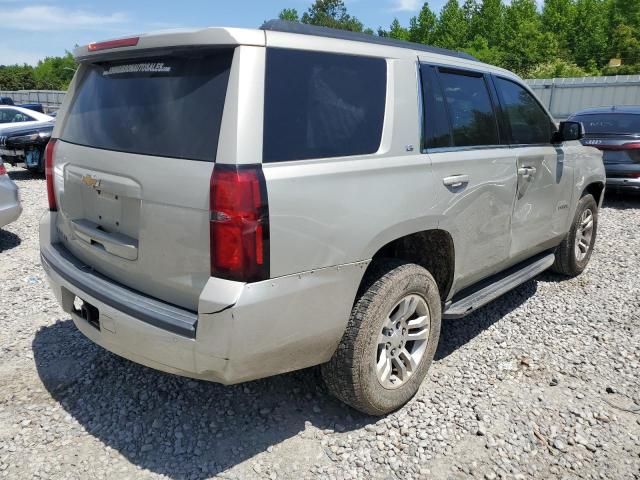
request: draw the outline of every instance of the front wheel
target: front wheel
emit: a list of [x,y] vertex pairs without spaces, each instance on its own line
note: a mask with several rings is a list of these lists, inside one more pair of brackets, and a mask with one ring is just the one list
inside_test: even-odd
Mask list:
[[418,265],[391,260],[383,260],[371,266],[352,311],[347,328],[337,350],[330,361],[322,366],[322,373],[326,384],[333,395],[358,410],[371,415],[383,415],[401,407],[415,395],[427,373],[434,356],[439,339],[441,318],[441,304],[437,284],[429,272]]
[[596,238],[598,223],[598,207],[593,195],[587,194],[582,197],[578,203],[574,219],[569,232],[565,239],[556,250],[556,259],[552,269],[558,273],[571,277],[576,276],[583,272],[587,265],[591,257]]

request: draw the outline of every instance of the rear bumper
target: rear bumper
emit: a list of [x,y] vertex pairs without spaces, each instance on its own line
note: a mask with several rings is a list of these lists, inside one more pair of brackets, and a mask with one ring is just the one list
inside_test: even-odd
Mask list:
[[627,178],[607,177],[606,184],[607,188],[614,189],[620,189],[629,190],[640,191],[640,178]]
[[[198,312],[189,312],[123,287],[88,269],[61,248],[56,248],[57,240],[51,225],[56,214],[46,213],[41,223],[40,232],[42,263],[58,301],[84,335],[107,350],[141,364],[171,373],[228,384],[255,379],[324,363],[330,359],[343,334],[358,286],[369,262],[361,262],[292,275],[257,283],[247,284],[211,278],[201,293]],[[100,330],[73,312],[73,301],[76,296],[96,307],[100,316]]]

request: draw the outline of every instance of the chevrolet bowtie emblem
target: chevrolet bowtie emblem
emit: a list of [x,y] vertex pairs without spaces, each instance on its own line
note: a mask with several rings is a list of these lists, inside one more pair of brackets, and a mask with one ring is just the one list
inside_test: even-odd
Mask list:
[[82,182],[88,186],[94,188],[99,185],[99,180],[89,175],[86,175],[82,177]]

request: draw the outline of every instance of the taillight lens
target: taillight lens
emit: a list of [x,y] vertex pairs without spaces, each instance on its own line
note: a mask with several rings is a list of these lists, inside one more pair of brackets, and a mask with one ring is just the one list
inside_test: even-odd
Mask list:
[[3,163],[0,162],[0,176],[7,174],[6,168]]
[[53,165],[55,149],[57,140],[52,138],[48,143],[45,150],[45,172],[49,207],[49,211],[57,211],[57,204],[55,196],[54,183],[54,178]]
[[235,281],[254,282],[269,278],[269,228],[268,205],[265,179],[260,165],[235,165],[215,164],[210,183],[210,239],[211,275]]

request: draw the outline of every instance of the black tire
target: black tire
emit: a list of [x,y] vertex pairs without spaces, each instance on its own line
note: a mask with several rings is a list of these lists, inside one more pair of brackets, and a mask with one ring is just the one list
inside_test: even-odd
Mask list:
[[[573,221],[569,232],[567,236],[557,248],[555,254],[556,258],[551,270],[569,277],[574,277],[582,273],[588,264],[592,254],[597,235],[598,219],[598,206],[594,198],[591,194],[587,194],[582,197],[578,203]],[[582,259],[578,258],[575,247],[576,237],[579,233],[581,226],[581,220],[586,210],[590,210],[593,215],[593,220],[592,233],[589,244],[588,250]]]
[[[418,265],[394,260],[381,260],[371,266],[357,297],[344,335],[332,359],[321,368],[324,380],[330,392],[343,402],[364,413],[372,415],[383,415],[401,407],[415,395],[427,373],[433,359],[439,339],[441,322],[441,302],[437,284],[429,272]],[[431,321],[425,348],[421,358],[413,372],[400,387],[387,388],[379,381],[376,366],[376,355],[378,355],[378,337],[388,317],[395,305],[409,295],[416,295],[426,301]]]

